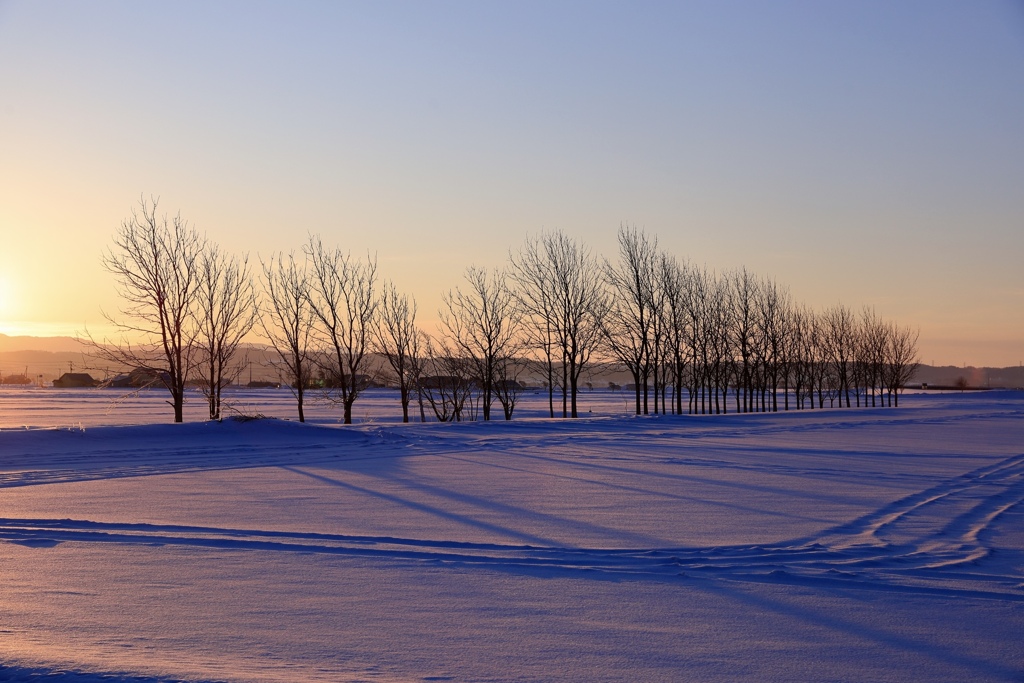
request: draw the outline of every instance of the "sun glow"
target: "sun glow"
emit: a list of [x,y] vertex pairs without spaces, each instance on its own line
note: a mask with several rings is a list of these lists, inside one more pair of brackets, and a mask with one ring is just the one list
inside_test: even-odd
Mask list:
[[13,287],[8,278],[0,275],[0,326],[7,321],[5,319],[14,314],[14,296]]
[[32,315],[26,315],[30,310],[28,303],[16,283],[14,278],[7,274],[0,274],[0,333],[10,336],[54,336],[58,334],[65,334],[64,329],[71,326],[48,323],[40,323],[27,320]]

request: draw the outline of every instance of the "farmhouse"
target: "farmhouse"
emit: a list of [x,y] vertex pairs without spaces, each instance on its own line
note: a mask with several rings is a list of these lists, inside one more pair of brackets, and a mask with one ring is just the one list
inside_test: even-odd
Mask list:
[[86,373],[73,373],[69,372],[64,374],[59,378],[52,381],[55,388],[73,388],[94,387],[98,385],[98,381],[92,378],[90,374]]

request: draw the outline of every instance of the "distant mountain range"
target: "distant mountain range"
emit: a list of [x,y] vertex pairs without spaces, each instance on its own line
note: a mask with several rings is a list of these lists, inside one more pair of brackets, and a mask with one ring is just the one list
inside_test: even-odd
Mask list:
[[[105,368],[105,364],[88,357],[88,345],[72,337],[47,337],[11,336],[0,334],[0,376],[19,375],[23,374],[47,385],[66,371],[91,372],[96,379],[115,374],[122,369]],[[1024,388],[1024,367],[1012,366],[1003,368],[983,367],[931,366],[921,365],[909,386],[953,387],[962,376],[970,388]],[[279,379],[274,367],[276,359],[272,351],[260,345],[248,345],[239,352],[239,362],[246,366],[240,381],[256,380],[275,381]],[[621,384],[632,382],[627,373],[595,368],[591,380],[595,387],[604,386],[610,380]]]
[[81,352],[85,348],[83,343],[72,337],[44,337],[22,336],[10,336],[0,333],[0,353],[31,351],[44,351],[57,353],[68,352]]
[[955,386],[961,376],[966,382],[968,387],[975,388],[1006,388],[1015,389],[1024,388],[1024,367],[1018,366],[1012,366],[1003,368],[983,367],[930,366],[922,364],[910,384],[911,386],[925,384],[933,388]]
[[[90,356],[90,345],[71,337],[48,337],[14,336],[0,334],[0,376],[23,375],[35,382],[47,385],[66,372],[87,372],[97,379],[104,379],[132,368],[112,367],[109,363]],[[245,345],[238,353],[239,363],[246,365],[244,381],[251,379],[276,382],[278,374],[274,368],[273,352],[261,345]]]

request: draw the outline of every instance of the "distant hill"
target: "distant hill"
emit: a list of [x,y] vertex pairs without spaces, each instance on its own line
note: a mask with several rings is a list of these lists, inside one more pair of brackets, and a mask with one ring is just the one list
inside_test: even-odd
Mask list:
[[931,366],[921,365],[909,385],[919,385],[924,383],[931,387],[956,385],[958,379],[962,377],[966,380],[968,386],[974,388],[1024,388],[1024,367],[1014,366],[1002,368],[982,367]]
[[[65,372],[73,371],[88,372],[99,378],[122,371],[88,356],[88,345],[72,337],[47,337],[11,336],[0,334],[0,375],[25,374],[35,379],[41,376],[47,384]],[[954,386],[962,376],[972,388],[1024,388],[1024,367],[1014,366],[1004,368],[940,366],[921,365],[908,386]],[[277,360],[273,352],[261,345],[244,345],[239,354],[239,366],[244,368],[240,381],[256,380],[275,381],[280,379],[275,368]],[[610,380],[624,386],[633,381],[627,373],[601,364],[591,368],[580,381],[591,381],[595,387],[605,387]],[[540,381],[538,376],[530,381]]]
[[43,351],[56,353],[69,352],[76,352],[81,353],[85,347],[83,343],[72,337],[44,337],[22,336],[11,336],[0,333],[0,353],[27,351]]
[[[131,369],[127,367],[120,367],[90,355],[90,346],[71,337],[47,337],[13,336],[0,334],[0,377],[15,375],[26,375],[36,383],[40,381],[46,386],[66,372],[87,372],[97,379],[103,379]],[[243,368],[244,380],[280,381],[275,365],[276,358],[271,350],[259,345],[242,345],[237,357],[238,366]]]

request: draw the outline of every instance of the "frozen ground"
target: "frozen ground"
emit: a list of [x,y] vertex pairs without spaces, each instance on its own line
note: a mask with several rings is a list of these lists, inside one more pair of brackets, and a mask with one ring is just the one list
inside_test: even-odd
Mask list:
[[[142,397],[111,412],[101,393],[0,391],[0,428],[0,451],[0,680],[101,681],[736,681],[1024,681],[1024,395],[1015,392],[907,397],[899,410],[820,411],[770,415],[639,418],[615,416],[621,396],[596,391],[588,408],[595,417],[571,423],[527,420],[510,423],[405,426],[389,423],[384,394],[366,403],[357,427],[334,428],[335,414],[317,408],[315,425],[275,421],[104,426],[166,419],[158,395]],[[285,399],[260,413],[288,415]],[[535,398],[522,415],[543,411]],[[61,429],[24,429],[24,425],[56,425]]]

